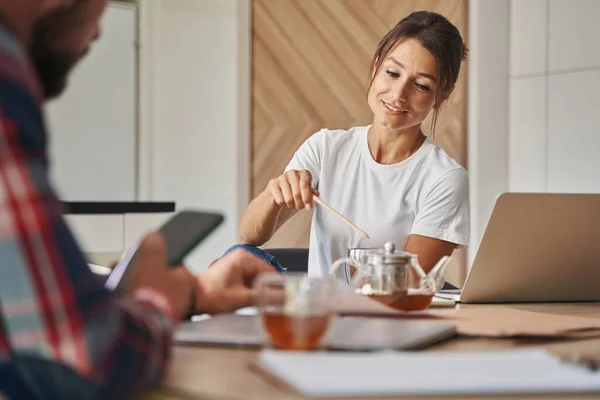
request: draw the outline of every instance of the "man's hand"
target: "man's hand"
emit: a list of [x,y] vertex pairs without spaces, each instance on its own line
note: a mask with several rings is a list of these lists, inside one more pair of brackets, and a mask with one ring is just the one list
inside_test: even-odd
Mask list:
[[197,275],[196,314],[230,312],[243,307],[254,305],[256,296],[252,286],[255,279],[260,273],[276,273],[276,269],[259,258],[242,249],[238,249],[228,254],[215,262],[206,270]]
[[195,288],[195,279],[184,266],[171,267],[167,266],[167,251],[164,239],[160,232],[154,232],[147,235],[140,243],[128,272],[124,290],[128,294],[134,294],[136,290],[146,288],[162,293],[169,302],[175,317],[178,321],[189,315],[191,307],[192,292]]

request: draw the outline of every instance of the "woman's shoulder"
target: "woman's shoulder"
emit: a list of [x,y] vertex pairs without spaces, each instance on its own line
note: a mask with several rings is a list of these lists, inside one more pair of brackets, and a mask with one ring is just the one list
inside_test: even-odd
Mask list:
[[444,180],[457,185],[462,185],[466,180],[468,183],[468,172],[457,160],[452,157],[440,146],[431,139],[427,139],[431,148],[425,159],[426,164],[425,168],[427,171],[428,179],[432,184]]
[[334,147],[343,144],[358,144],[360,141],[366,134],[368,127],[366,126],[357,126],[347,129],[337,129],[323,128],[311,136],[310,140],[318,141],[327,147]]
[[348,129],[341,129],[322,128],[313,135],[319,135],[326,138],[330,140],[334,140],[339,139],[343,137],[353,137],[360,136],[366,133],[368,126],[355,126]]
[[466,169],[454,158],[447,153],[440,145],[436,143],[429,137],[426,142],[430,148],[426,158],[427,163],[433,168],[442,171],[458,170],[466,173]]
[[308,154],[316,159],[322,160],[334,157],[340,153],[345,154],[358,150],[361,142],[360,138],[366,131],[365,127],[353,127],[347,130],[341,129],[333,129],[323,128],[309,136],[298,149],[295,154],[296,157]]

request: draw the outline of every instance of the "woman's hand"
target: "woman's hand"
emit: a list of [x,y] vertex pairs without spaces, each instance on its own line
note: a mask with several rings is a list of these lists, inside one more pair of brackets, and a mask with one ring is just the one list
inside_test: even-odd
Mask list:
[[267,189],[277,205],[293,209],[300,210],[305,208],[309,210],[313,208],[313,195],[318,195],[318,192],[311,187],[312,177],[309,171],[305,170],[291,170],[268,182]]

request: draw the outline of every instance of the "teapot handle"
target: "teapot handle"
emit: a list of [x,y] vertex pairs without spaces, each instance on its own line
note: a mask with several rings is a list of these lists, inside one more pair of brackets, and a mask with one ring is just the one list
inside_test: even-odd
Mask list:
[[411,266],[416,272],[420,279],[423,284],[436,290],[438,290],[443,284],[443,274],[451,259],[450,256],[443,256],[436,264],[428,274],[425,273],[416,260],[416,258],[411,259]]
[[446,268],[451,260],[451,256],[443,256],[436,264],[429,273],[430,276],[434,277],[434,278],[440,274],[444,275],[443,274]]
[[422,280],[426,278],[427,276],[420,265],[419,264],[417,260],[417,257],[414,257],[410,259],[410,265],[413,270],[417,273],[418,277]]
[[[335,279],[338,270],[340,266],[347,264],[357,267],[357,275],[359,270],[364,267],[360,262],[355,259],[350,257],[345,257],[347,258],[342,258],[337,260],[331,265],[329,273],[333,280]],[[346,282],[350,284],[350,279],[347,268],[345,272]]]
[[444,274],[447,266],[450,264],[451,258],[450,256],[443,256],[436,264],[429,273],[428,275],[434,283],[436,290],[442,289],[445,279],[444,278]]

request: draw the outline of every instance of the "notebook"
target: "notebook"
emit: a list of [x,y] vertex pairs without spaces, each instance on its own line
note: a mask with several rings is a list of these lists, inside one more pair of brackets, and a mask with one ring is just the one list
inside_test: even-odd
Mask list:
[[282,380],[306,396],[312,397],[411,395],[433,395],[437,394],[460,395],[593,392],[600,391],[600,372],[594,372],[581,366],[564,363],[543,349],[481,352],[394,352],[390,351],[375,353],[300,353],[263,350],[259,356],[258,366]]

